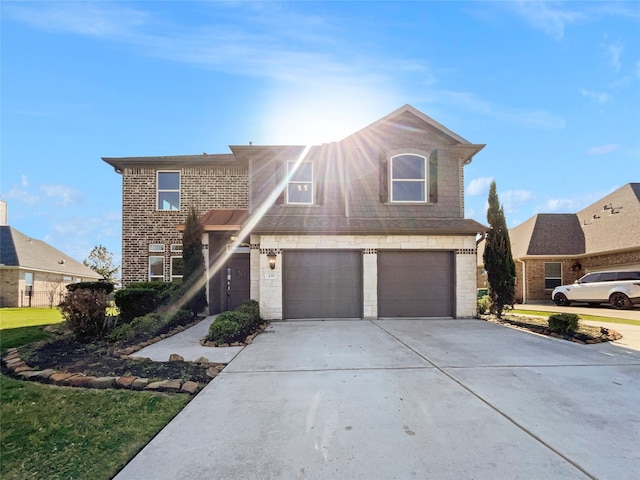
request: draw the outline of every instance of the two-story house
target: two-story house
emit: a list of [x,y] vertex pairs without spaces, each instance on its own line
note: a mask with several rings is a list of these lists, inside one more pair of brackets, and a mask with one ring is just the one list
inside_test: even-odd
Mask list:
[[339,142],[313,146],[230,146],[231,154],[121,158],[104,158],[123,178],[123,283],[147,280],[171,281],[181,277],[181,229],[192,206],[199,212],[208,267],[207,290],[210,314],[233,308],[248,297],[259,301],[262,316],[267,319],[419,317],[470,317],[476,314],[476,236],[487,228],[474,220],[464,219],[464,168],[485,145],[473,144],[407,104],[397,110]]

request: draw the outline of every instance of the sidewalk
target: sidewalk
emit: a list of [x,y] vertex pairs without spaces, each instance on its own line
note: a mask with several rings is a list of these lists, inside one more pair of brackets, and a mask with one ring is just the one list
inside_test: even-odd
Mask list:
[[209,328],[215,317],[215,315],[206,318],[194,326],[184,331],[142,349],[132,354],[131,357],[140,358],[148,358],[154,361],[162,362],[168,361],[171,354],[177,354],[183,357],[185,361],[194,361],[202,356],[212,363],[228,363],[245,347],[229,347],[221,348],[207,347],[200,345],[200,339],[206,337]]

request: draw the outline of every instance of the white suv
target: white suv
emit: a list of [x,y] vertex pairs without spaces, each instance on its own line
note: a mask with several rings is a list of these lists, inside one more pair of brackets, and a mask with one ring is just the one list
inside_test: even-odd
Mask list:
[[593,304],[608,303],[613,307],[619,309],[629,309],[635,304],[640,303],[640,271],[608,271],[589,273],[577,280],[571,285],[557,286],[552,293],[552,299],[558,306],[566,306],[573,302],[584,302]]

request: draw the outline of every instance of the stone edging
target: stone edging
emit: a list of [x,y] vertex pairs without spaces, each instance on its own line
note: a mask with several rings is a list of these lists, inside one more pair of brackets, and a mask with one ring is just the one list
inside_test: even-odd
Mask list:
[[[111,377],[113,376],[98,377],[77,373],[61,372],[53,369],[37,370],[32,369],[20,356],[18,348],[10,348],[2,358],[2,362],[10,373],[16,378],[61,386],[65,386],[100,389],[115,388],[121,388],[140,391],[154,391],[172,393],[184,393],[195,395],[201,388],[199,383],[191,381],[171,380],[171,379],[152,382],[147,378],[129,376]],[[115,351],[121,358],[128,358],[133,353],[145,347],[181,332],[195,325],[198,322],[193,322],[187,325],[179,326],[169,332],[136,345]],[[194,363],[200,363],[207,370],[206,375],[213,379],[224,368],[225,364],[210,363],[205,359],[199,359]],[[180,355],[173,354],[168,361],[185,361]]]

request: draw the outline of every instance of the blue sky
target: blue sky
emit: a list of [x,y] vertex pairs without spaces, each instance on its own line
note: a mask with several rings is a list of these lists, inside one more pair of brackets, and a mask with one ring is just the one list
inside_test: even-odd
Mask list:
[[228,145],[317,143],[339,140],[408,103],[473,143],[488,144],[465,170],[466,216],[486,224],[486,201],[490,180],[495,180],[510,228],[538,213],[574,213],[627,183],[640,181],[640,1],[605,2],[172,2],[168,1],[118,2],[17,2],[1,1],[1,198],[8,203],[10,225],[82,261],[96,244],[106,245],[119,263],[121,250],[121,178],[100,157],[228,153]]

